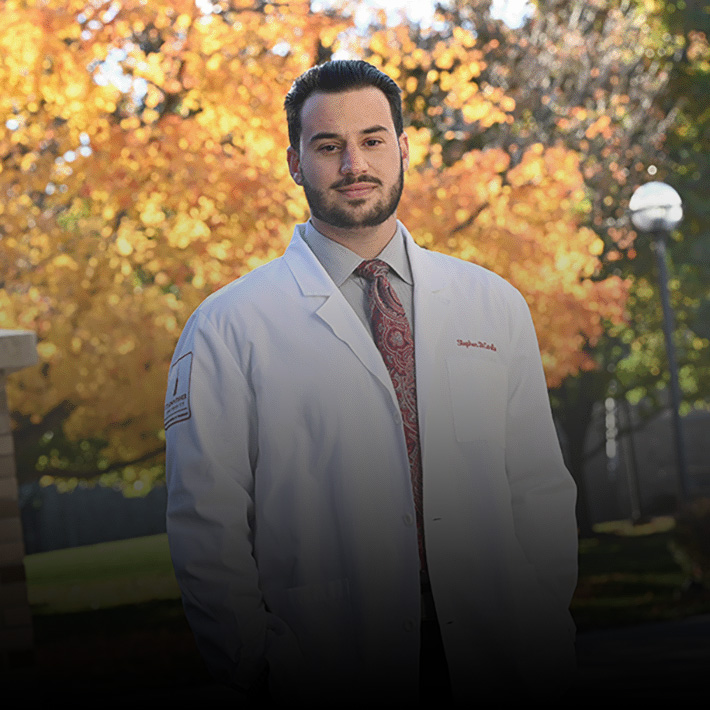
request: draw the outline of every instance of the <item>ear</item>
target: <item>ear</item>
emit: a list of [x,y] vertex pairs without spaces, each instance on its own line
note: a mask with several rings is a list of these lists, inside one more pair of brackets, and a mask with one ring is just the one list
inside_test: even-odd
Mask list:
[[406,172],[409,166],[409,144],[407,132],[403,130],[402,134],[399,137],[399,145],[402,158],[403,168]]
[[300,166],[300,157],[296,150],[290,145],[287,150],[287,160],[291,177],[297,185],[302,185],[302,180]]

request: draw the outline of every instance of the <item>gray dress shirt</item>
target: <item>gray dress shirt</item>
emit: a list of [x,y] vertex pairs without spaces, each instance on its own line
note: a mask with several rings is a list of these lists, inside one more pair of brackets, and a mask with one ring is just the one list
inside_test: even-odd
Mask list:
[[[303,238],[368,330],[372,334],[367,302],[368,280],[352,273],[364,259],[344,246],[330,239],[317,231],[309,220],[302,233]],[[404,238],[401,230],[398,226],[394,236],[377,257],[390,266],[388,278],[403,307],[413,333],[413,281]]]

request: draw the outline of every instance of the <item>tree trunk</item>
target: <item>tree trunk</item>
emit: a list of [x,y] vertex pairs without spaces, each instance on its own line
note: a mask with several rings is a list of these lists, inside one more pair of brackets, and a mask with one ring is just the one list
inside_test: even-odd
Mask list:
[[603,397],[607,384],[607,374],[599,371],[581,373],[566,380],[560,387],[551,393],[554,411],[558,422],[562,429],[566,444],[564,453],[567,466],[577,485],[578,490],[577,509],[577,520],[580,537],[588,537],[593,534],[588,494],[584,474],[586,455],[585,446],[587,434],[591,423],[594,404]]

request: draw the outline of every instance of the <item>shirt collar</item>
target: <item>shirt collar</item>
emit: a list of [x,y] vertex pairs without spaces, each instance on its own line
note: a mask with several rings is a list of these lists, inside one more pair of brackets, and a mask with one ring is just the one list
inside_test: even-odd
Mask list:
[[[309,220],[302,234],[304,240],[311,249],[333,281],[339,289],[364,259],[344,246],[330,239],[318,231]],[[389,265],[392,270],[406,282],[412,286],[413,280],[402,229],[398,223],[396,233],[377,257]]]

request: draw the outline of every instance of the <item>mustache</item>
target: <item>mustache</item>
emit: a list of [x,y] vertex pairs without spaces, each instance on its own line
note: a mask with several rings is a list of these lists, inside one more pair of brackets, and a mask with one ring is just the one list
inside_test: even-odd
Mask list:
[[369,176],[362,176],[358,178],[349,177],[342,180],[332,185],[331,184],[331,189],[338,189],[342,187],[346,187],[358,183],[371,183],[381,185],[381,181],[376,178]]

